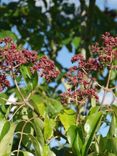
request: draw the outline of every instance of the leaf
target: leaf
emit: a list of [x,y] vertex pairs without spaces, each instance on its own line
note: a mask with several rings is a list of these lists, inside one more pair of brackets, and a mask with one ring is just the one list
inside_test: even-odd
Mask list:
[[1,119],[0,122],[0,138],[1,136],[2,130],[6,121],[7,120]]
[[7,30],[4,30],[0,32],[0,38],[10,37],[11,38],[15,41],[18,39],[16,35],[14,35],[16,34],[12,32]]
[[83,137],[82,130],[79,126],[72,125],[68,130],[67,135],[68,140],[72,148],[75,155],[77,156],[81,156],[82,154],[83,141]]
[[62,45],[66,45],[70,43],[71,39],[71,37],[67,38],[66,39],[62,41]]
[[33,124],[34,129],[36,133],[37,138],[42,147],[44,146],[44,139],[42,131],[43,129],[43,123],[41,119],[37,118],[35,118]]
[[20,70],[23,76],[26,81],[26,83],[28,78],[31,79],[31,72],[29,68],[30,67],[25,66],[27,65],[22,65],[20,68]]
[[43,150],[43,149],[42,145],[38,142],[37,138],[33,136],[30,134],[27,135],[30,137],[30,138],[32,142],[35,149],[35,156],[42,156]]
[[100,108],[100,106],[94,106],[96,107],[92,107],[90,110],[89,115],[93,114],[98,112]]
[[45,103],[44,105],[45,100],[42,96],[38,95],[35,95],[31,96],[31,98],[32,104],[38,114],[39,114],[43,117],[45,117],[46,109],[45,111],[46,107],[45,109]]
[[0,142],[2,139],[6,134],[6,132],[7,134],[10,127],[10,123],[7,121],[5,121],[4,126],[3,125],[0,137]]
[[111,107],[113,110],[117,118],[117,106],[113,105]]
[[53,108],[54,110],[54,114],[56,114],[60,113],[63,108],[62,103],[61,105],[60,101],[56,100],[57,99],[47,98],[47,100]]
[[62,104],[57,100],[56,99],[48,98],[47,96],[39,95],[36,94],[36,95],[31,96],[31,99],[33,103],[32,103],[36,111],[43,117],[45,117],[47,115],[53,117],[55,117],[59,112],[60,114],[60,112],[63,108]]
[[20,151],[21,154],[22,152],[23,156],[33,156],[35,155],[27,151]]
[[54,153],[54,151],[53,153],[47,145],[45,145],[44,148],[44,152],[42,156],[56,156]]
[[16,125],[13,123],[10,124],[10,128],[8,127],[6,128],[9,128],[8,131],[6,129],[7,132],[5,136],[4,136],[0,142],[0,155],[2,156],[6,156],[4,155],[9,156],[10,155],[12,147],[13,140],[13,136]]
[[115,154],[117,154],[117,138],[109,138],[111,139],[107,139],[107,141],[106,148],[108,152]]
[[38,110],[41,116],[44,118],[46,114],[46,110],[45,112],[46,108],[44,103],[40,103],[38,106]]
[[111,73],[111,77],[110,78],[111,80],[115,80],[117,75],[117,71],[116,70],[112,70]]
[[23,64],[20,68],[21,73],[25,81],[28,86],[29,88],[30,86],[29,90],[32,89],[34,89],[38,84],[38,75],[36,71],[34,74],[32,74],[29,66],[24,65]]
[[76,49],[77,49],[80,43],[80,37],[74,37],[74,40],[73,38],[72,43]]
[[116,154],[110,153],[109,152],[107,156],[116,156]]
[[91,103],[92,107],[95,107],[96,105],[96,99],[95,98],[91,98]]
[[93,152],[89,154],[87,155],[89,156],[100,156],[94,152]]
[[46,116],[46,117],[44,121],[44,137],[46,141],[52,137],[53,136],[53,132],[55,125],[55,121],[54,120],[49,118],[49,117]]
[[105,138],[101,137],[99,144],[99,151],[102,153],[109,152],[107,153],[112,153],[116,155],[117,153],[117,138],[111,138],[113,137],[109,138],[108,136],[104,137]]
[[109,137],[117,137],[117,117],[113,112],[112,116],[112,120],[110,125],[109,134],[108,133]]
[[60,120],[64,127],[66,131],[68,130],[71,125],[75,125],[76,121],[76,114],[73,110],[69,109],[70,110],[64,110],[64,112],[60,114],[59,115]]
[[31,141],[33,144],[35,151],[34,149],[35,153],[35,156],[42,156],[43,150],[43,149],[42,145],[38,142],[37,138],[30,134],[28,134],[28,136],[31,140]]
[[85,143],[82,150],[82,155],[85,156],[86,156],[89,148],[90,147],[91,143],[96,131],[100,124],[100,120],[102,116],[102,113],[101,112],[97,112],[95,113],[94,113],[88,116],[87,119],[87,120],[84,126],[85,131],[87,134],[85,139]]

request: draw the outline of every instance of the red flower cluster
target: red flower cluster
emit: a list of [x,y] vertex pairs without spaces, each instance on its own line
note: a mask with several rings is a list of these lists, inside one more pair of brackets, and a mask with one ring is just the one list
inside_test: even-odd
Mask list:
[[[100,45],[97,43],[91,47],[91,51],[94,56],[96,57],[98,62],[99,62],[99,66],[101,67],[105,66],[110,67],[110,66],[113,61],[113,60],[117,59],[117,37],[114,37],[110,35],[111,34],[107,32],[103,35],[102,36],[102,46],[98,46]],[[117,68],[116,64],[114,67],[113,65],[113,69],[117,69]]]
[[[92,96],[96,98],[98,101],[98,97],[95,89],[93,83],[94,83],[94,79],[92,76],[92,72],[96,72],[99,71],[105,67],[109,67],[107,68],[109,69],[115,59],[117,59],[117,37],[114,37],[109,34],[111,33],[105,33],[102,37],[103,42],[102,46],[98,46],[100,45],[97,43],[91,47],[91,51],[93,55],[87,60],[85,60],[81,54],[78,54],[74,56],[71,60],[73,62],[77,62],[77,66],[70,68],[66,75],[67,80],[70,85],[72,85],[72,88],[67,90],[67,92],[61,94],[62,102],[65,103],[69,101],[70,102],[79,103],[86,102],[86,101],[84,102],[84,99],[91,98]],[[117,69],[117,65],[113,65],[113,69]]]
[[[45,56],[40,59],[38,59],[38,55],[36,51],[32,51],[24,49],[23,50],[18,48],[16,44],[15,44],[11,38],[5,38],[1,40],[0,39],[0,43],[4,43],[3,46],[1,44],[0,49],[0,86],[1,90],[4,89],[5,85],[7,88],[9,85],[8,80],[6,80],[6,76],[11,70],[16,76],[18,71],[19,73],[19,69],[21,65],[26,64],[30,64],[30,62],[32,66],[31,69],[40,71],[41,73],[41,77],[43,77],[48,80],[47,81],[51,80],[51,78],[54,78],[59,74],[58,71],[56,71],[55,67],[54,62],[49,59]],[[4,76],[3,74],[4,72]]]
[[[97,97],[96,89],[93,88],[92,85],[93,87],[93,82],[94,82],[93,78],[89,77],[88,78],[87,72],[83,69],[76,66],[73,66],[75,67],[70,68],[66,75],[67,80],[70,85],[72,85],[72,88],[67,90],[68,91],[61,94],[62,103],[67,103],[71,102],[76,103],[81,103],[82,105],[83,101],[85,103],[87,99],[88,98],[95,97],[98,101],[98,95]],[[87,68],[89,68],[88,66]]]
[[0,65],[1,63],[1,68],[9,70],[14,70],[12,69],[16,68],[21,65],[24,64],[31,62],[35,62],[37,59],[37,53],[34,51],[24,50],[18,49],[18,48],[13,42],[11,38],[6,38],[0,41],[1,42],[5,44],[4,46],[0,48],[0,54],[1,60]]
[[83,69],[82,68],[86,70],[87,71],[96,71],[99,67],[99,61],[95,58],[90,58],[86,61],[87,60],[84,60],[83,56],[80,54],[78,54],[74,56],[71,60],[73,62],[78,62],[78,68],[81,69],[79,68]]
[[51,60],[46,57],[48,56],[44,56],[31,68],[34,73],[35,69],[37,71],[39,71],[41,77],[43,77],[48,81],[49,81],[53,78],[56,78],[58,76],[59,72],[59,70],[58,72],[55,68],[54,62]]
[[83,89],[78,89],[74,91],[73,91],[70,89],[68,89],[67,92],[62,93],[61,96],[62,103],[70,103],[81,104],[85,104],[85,103],[87,100],[87,98],[95,97],[98,101],[98,95],[97,97],[96,90],[94,89],[89,89],[81,90]]

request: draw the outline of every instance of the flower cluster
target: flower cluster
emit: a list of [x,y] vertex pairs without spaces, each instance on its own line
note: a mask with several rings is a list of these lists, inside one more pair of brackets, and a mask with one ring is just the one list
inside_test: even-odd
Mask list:
[[0,60],[1,68],[3,68],[5,71],[5,69],[9,71],[10,70],[12,70],[18,67],[23,64],[25,64],[31,62],[35,62],[37,59],[37,53],[34,51],[24,50],[18,49],[18,47],[14,43],[11,38],[4,38],[6,39],[2,39],[0,42],[5,44],[4,45],[4,46],[0,48],[0,54],[1,62]]
[[71,60],[73,63],[76,62],[78,62],[78,68],[81,69],[79,68],[84,69],[87,71],[96,71],[99,67],[99,62],[97,58],[90,58],[86,61],[81,54],[78,54],[74,56]]
[[87,98],[95,97],[98,101],[98,95],[97,97],[96,90],[94,89],[89,88],[91,89],[82,89],[84,90],[80,89],[77,89],[74,91],[70,89],[69,89],[65,92],[61,94],[61,97],[62,103],[68,103],[83,104],[84,105],[87,100]]
[[78,54],[73,57],[72,57],[71,61],[76,63],[76,65],[69,69],[66,75],[67,81],[72,87],[66,91],[67,92],[61,94],[62,102],[65,103],[71,102],[76,103],[84,103],[88,100],[86,99],[93,97],[97,99],[95,100],[98,100],[97,91],[95,85],[94,87],[94,82],[96,81],[92,74],[92,73],[97,72],[99,72],[106,67],[109,69],[117,69],[117,66],[113,63],[116,58],[117,60],[117,37],[114,37],[109,34],[111,33],[104,33],[106,34],[102,35],[102,42],[103,40],[102,46],[98,46],[100,45],[97,43],[90,48],[92,55],[93,56],[87,59],[89,60],[84,59],[82,55],[80,54]]
[[[102,46],[98,46],[100,45],[97,43],[96,44],[91,46],[91,51],[93,55],[97,60],[99,62],[99,66],[101,67],[105,66],[110,67],[113,61],[113,60],[117,59],[117,37],[114,37],[110,35],[111,34],[107,32],[103,35],[102,36]],[[114,64],[113,69],[117,69],[117,66],[115,65]]]
[[[79,103],[81,104],[86,102],[87,100],[87,98],[95,97],[96,99],[97,100],[98,100],[98,96],[97,95],[96,90],[97,89],[93,88],[93,84],[95,80],[95,79],[89,76],[88,77],[88,73],[83,68],[79,67],[80,66],[80,62],[79,60],[78,66],[75,66],[70,68],[66,75],[67,81],[67,82],[73,87],[69,89],[65,92],[61,94],[62,103]],[[89,68],[91,67],[89,66],[86,67],[91,69],[93,68]],[[85,63],[85,61],[84,61],[81,63]],[[77,54],[75,57],[77,56],[79,57]],[[73,58],[72,59],[73,61]]]
[[17,46],[13,41],[11,38],[5,38],[0,40],[0,75],[0,90],[3,90],[4,88],[9,86],[9,83],[6,77],[8,76],[5,76],[11,72],[15,75],[17,75],[17,71],[19,74],[20,70],[19,69],[21,65],[25,65],[29,64],[31,65],[31,69],[36,70],[37,70],[41,73],[41,77],[43,77],[48,81],[52,79],[50,78],[55,78],[59,74],[55,67],[54,62],[50,60],[50,59],[45,56],[39,59],[38,56],[37,52],[35,51],[23,49],[23,50],[17,47]]
[[39,71],[40,76],[43,77],[48,81],[49,81],[53,78],[56,78],[58,76],[59,72],[59,70],[58,72],[55,68],[54,62],[51,60],[46,57],[48,56],[44,56],[37,62],[36,63],[32,68],[31,68],[34,73],[35,69],[37,71]]

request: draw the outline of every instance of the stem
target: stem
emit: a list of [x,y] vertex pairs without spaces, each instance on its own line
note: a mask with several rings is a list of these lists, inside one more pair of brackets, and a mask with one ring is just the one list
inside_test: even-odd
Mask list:
[[24,104],[23,104],[19,107],[17,108],[19,109],[17,109],[9,120],[9,121],[13,119],[13,118],[20,109],[26,105]]
[[30,105],[30,103],[24,98],[23,94],[22,94],[20,89],[17,83],[16,79],[14,79],[14,82],[19,93],[21,97],[25,104],[29,106],[33,111],[34,109],[32,105]]
[[112,69],[112,65],[111,64],[111,68],[110,68],[107,80],[106,88],[108,89],[109,87],[110,78]]
[[101,104],[103,105],[106,95],[106,91],[104,89],[104,93]]
[[21,92],[21,91],[17,83],[16,79],[14,79],[14,82],[19,93],[23,101],[25,102],[25,99],[22,93]]
[[0,99],[10,103],[14,105],[17,105],[15,104],[20,105],[24,103],[22,102],[16,102],[10,101],[7,99],[0,97]]
[[31,121],[32,120],[36,117],[33,117],[31,118],[25,122],[20,133],[21,135],[20,140],[18,146],[17,152],[17,156],[19,156],[20,148],[23,136],[24,132],[24,129],[29,121],[30,123]]

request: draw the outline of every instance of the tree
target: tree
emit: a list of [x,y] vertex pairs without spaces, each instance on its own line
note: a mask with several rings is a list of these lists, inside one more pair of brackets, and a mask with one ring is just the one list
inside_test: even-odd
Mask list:
[[[37,6],[33,0],[29,1],[20,0],[20,1],[1,5],[0,14],[1,27],[0,38],[0,122],[1,126],[0,131],[0,152],[2,156],[16,155],[49,156],[58,156],[62,155],[69,156],[87,156],[105,155],[114,156],[117,152],[117,131],[116,133],[117,125],[116,83],[117,71],[117,37],[111,36],[110,33],[106,33],[99,39],[102,33],[106,31],[116,34],[116,30],[115,11],[111,11],[106,8],[103,12],[96,5],[96,0],[89,1],[89,5],[87,5],[85,1],[81,0],[79,8],[73,4],[60,0],[53,0],[50,6],[45,0],[43,0],[42,6]],[[57,62],[56,57],[58,52],[63,46],[66,46],[68,49],[75,48],[76,55],[70,60],[76,65],[69,69],[65,69]],[[56,87],[52,89],[49,85],[50,82],[55,82],[59,85],[61,82],[67,90],[61,94],[60,91],[56,91]],[[100,132],[100,128],[105,125],[110,129],[104,137]],[[110,105],[105,102],[106,94],[110,93],[113,95]],[[100,105],[98,94],[96,94],[102,90],[104,92],[102,100]],[[11,30],[15,29],[20,35],[16,36]],[[26,49],[22,47],[26,42],[29,47]],[[82,49],[86,51],[86,55],[82,53]],[[93,44],[94,41],[98,41],[98,43]],[[37,50],[37,52],[32,50],[33,49]],[[46,53],[48,57],[43,54]]]

